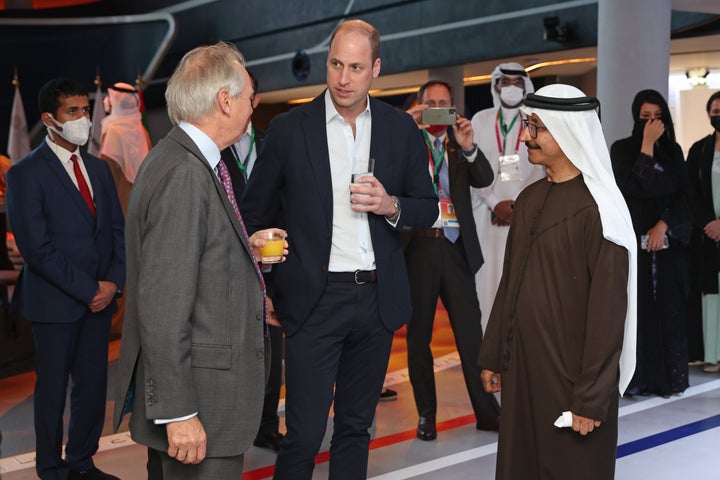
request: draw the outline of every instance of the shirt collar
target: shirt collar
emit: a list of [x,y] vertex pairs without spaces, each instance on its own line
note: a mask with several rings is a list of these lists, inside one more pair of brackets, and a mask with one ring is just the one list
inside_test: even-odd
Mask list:
[[53,142],[47,135],[45,138],[45,140],[48,146],[63,164],[71,164],[71,155],[76,155],[79,159],[82,158],[79,147],[77,147],[73,152],[69,151]]
[[191,139],[196,145],[207,162],[214,171],[221,158],[219,148],[211,138],[201,130],[195,126],[182,120],[178,125]]
[[441,139],[443,142],[447,134],[447,130],[443,130],[442,134],[438,136],[435,136],[425,130],[426,133],[429,139],[431,144],[437,139]]
[[[333,120],[337,118],[343,119],[342,118],[336,109],[333,102],[328,89],[326,88],[324,102],[325,100],[325,108],[326,124],[328,124]],[[370,98],[367,94],[366,108],[358,117],[366,114],[370,117]]]

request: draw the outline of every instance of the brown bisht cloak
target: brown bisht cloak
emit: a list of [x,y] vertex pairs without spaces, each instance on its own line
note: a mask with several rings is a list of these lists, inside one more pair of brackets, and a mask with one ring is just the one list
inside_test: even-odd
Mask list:
[[[506,249],[503,275],[494,304],[478,361],[481,367],[501,374],[501,417],[496,478],[524,480],[543,479],[613,479],[617,434],[619,359],[622,346],[627,303],[628,253],[626,249],[605,239],[597,206],[580,175],[564,183],[552,183],[544,179],[533,184],[521,193],[516,203]],[[584,437],[568,428],[557,428],[553,424],[563,411],[602,421],[602,425]]]

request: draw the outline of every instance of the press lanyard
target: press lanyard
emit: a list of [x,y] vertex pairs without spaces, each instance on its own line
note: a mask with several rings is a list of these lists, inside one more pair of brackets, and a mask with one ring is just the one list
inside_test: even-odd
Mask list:
[[254,146],[254,142],[255,134],[254,125],[250,125],[250,130],[249,143],[250,141],[249,149],[246,158],[241,163],[239,156],[236,151],[236,162],[243,174],[247,178],[247,166],[249,162]]
[[[502,115],[502,108],[499,108],[496,117],[495,128],[498,150],[501,155],[505,155],[505,151],[506,137],[512,129],[520,114],[518,111],[508,128],[506,129],[504,125]],[[522,131],[521,127],[518,132],[514,153],[515,153],[519,150],[520,138]],[[501,129],[502,131],[502,142],[501,139]]]
[[436,157],[435,149],[431,142],[427,133],[424,129],[422,133],[428,147],[429,155],[429,161],[433,170],[433,186],[436,194],[438,192],[439,176],[439,171],[442,165],[446,151],[447,135],[445,138],[442,149]]

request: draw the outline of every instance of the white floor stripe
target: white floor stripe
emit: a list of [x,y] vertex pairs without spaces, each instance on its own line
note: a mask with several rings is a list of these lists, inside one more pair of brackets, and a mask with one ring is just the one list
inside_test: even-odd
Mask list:
[[[369,480],[401,480],[409,478],[496,453],[497,442],[491,444],[450,455],[374,477]],[[682,396],[674,396],[667,398],[655,397],[640,401],[636,404],[627,405],[619,409],[619,417],[633,414],[711,391],[720,388],[720,379],[689,387]],[[35,468],[35,452],[0,459],[0,473],[8,473],[29,468]],[[105,436],[100,439],[98,453],[135,444],[130,437],[129,431],[112,435]],[[442,357],[435,359],[434,364],[436,372],[461,364],[457,352],[453,352]],[[409,380],[407,369],[387,373],[385,382],[386,386],[402,383]],[[284,398],[280,404],[284,411]]]
[[369,480],[400,480],[407,479],[444,468],[469,461],[496,453],[497,449],[497,442],[496,442],[433,460],[370,478]]
[[[458,464],[495,454],[497,450],[497,442],[485,446],[464,451],[398,470],[370,478],[369,480],[402,480],[429,473]],[[673,396],[667,399],[659,397],[644,400],[635,404],[625,406],[619,409],[619,417],[622,417],[684,399],[720,388],[720,380],[714,380],[700,385],[688,388],[682,396]]]

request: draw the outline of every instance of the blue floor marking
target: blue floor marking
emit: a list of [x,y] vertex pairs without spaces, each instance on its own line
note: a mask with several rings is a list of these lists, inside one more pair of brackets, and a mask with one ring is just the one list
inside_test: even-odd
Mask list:
[[618,446],[617,451],[616,458],[620,458],[646,450],[692,435],[715,428],[720,427],[720,415],[716,415],[702,420],[681,426],[656,434],[623,444]]

